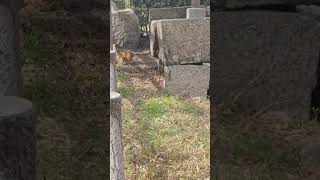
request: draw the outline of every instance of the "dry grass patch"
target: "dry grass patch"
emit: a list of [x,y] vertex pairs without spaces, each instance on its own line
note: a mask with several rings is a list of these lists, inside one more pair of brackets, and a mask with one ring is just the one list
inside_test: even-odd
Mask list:
[[135,71],[132,77],[130,72],[120,69],[118,70],[119,90],[123,97],[122,104],[123,129],[124,141],[125,169],[126,179],[209,179],[209,154],[210,149],[209,144],[209,101],[198,98],[174,96],[164,91],[157,91],[147,74],[139,75]]

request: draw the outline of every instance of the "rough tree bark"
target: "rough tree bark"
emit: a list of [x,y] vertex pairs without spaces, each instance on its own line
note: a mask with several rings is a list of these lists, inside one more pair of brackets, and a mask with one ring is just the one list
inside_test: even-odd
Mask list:
[[110,92],[110,145],[110,175],[111,173],[110,179],[113,180],[124,180],[123,156],[122,138],[121,111],[121,97],[119,93],[114,92]]
[[35,166],[36,154],[36,143],[35,128],[36,118],[34,113],[32,109],[32,103],[24,99],[12,96],[0,96],[0,179],[3,180],[15,179],[20,180],[35,180],[36,176]]

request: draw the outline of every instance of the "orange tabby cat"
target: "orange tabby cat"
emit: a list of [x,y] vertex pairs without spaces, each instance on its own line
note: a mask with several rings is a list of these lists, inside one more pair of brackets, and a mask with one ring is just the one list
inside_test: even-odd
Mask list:
[[133,60],[133,53],[131,51],[127,50],[122,50],[118,49],[120,50],[117,49],[117,51],[116,60],[117,64],[121,65],[125,63],[130,62]]

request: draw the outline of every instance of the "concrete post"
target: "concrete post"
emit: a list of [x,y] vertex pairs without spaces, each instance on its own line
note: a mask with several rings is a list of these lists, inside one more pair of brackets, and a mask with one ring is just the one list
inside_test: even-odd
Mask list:
[[110,92],[110,180],[124,180],[124,167],[123,163],[124,161],[123,156],[122,135],[122,131],[121,110],[121,95],[118,93],[114,92]]
[[110,0],[110,27],[109,25],[110,29],[110,49],[112,52],[113,48],[113,38],[112,35],[113,37],[112,28],[112,9],[111,5],[112,1]]
[[192,18],[199,18],[206,17],[206,15],[207,13],[205,8],[199,8],[201,7],[200,4],[200,0],[192,0],[191,3],[192,8],[188,8],[186,13],[187,13],[186,17],[187,19]]
[[116,49],[117,48],[113,47],[113,50],[110,51],[110,91],[118,92],[117,91],[117,82],[116,73],[117,75],[116,70]]
[[20,24],[19,19],[18,12],[23,6],[23,0],[0,0],[0,52],[0,95],[9,95],[20,96],[22,93],[22,86],[23,80],[21,71],[23,66],[24,62],[21,55],[20,48],[20,41],[19,34]]
[[[113,43],[112,22],[112,9],[110,5],[110,91],[112,91],[116,92],[117,91],[117,87],[116,70],[116,50],[114,46],[113,47]],[[111,4],[111,0],[110,0],[110,4]]]

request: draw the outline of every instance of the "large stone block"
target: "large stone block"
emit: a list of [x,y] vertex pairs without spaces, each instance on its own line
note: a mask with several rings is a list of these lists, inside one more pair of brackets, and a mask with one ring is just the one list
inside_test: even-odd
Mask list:
[[209,86],[210,72],[210,66],[208,65],[176,65],[172,66],[166,66],[164,69],[164,88],[168,90],[170,92],[176,94],[186,94],[194,96],[205,97],[207,96],[207,91]]
[[311,95],[312,91],[316,84],[317,78],[316,70],[319,62],[320,36],[320,28],[314,19],[303,16],[297,13],[252,11],[248,12],[219,12],[213,13],[214,21],[214,60],[212,61],[214,69],[211,73],[210,89],[214,104],[228,103],[233,102],[239,110],[258,111],[262,110],[273,111],[283,111],[288,113],[292,119],[305,120],[309,118]]
[[187,11],[187,17],[185,18],[201,18],[206,17],[207,13],[207,9],[205,8],[188,8]]
[[188,7],[173,7],[171,8],[151,8],[149,11],[149,22],[154,21],[152,20],[170,19],[182,19],[186,18],[186,11]]
[[261,6],[276,5],[290,5],[307,4],[320,3],[320,0],[215,0],[215,7],[222,8],[232,9],[236,8],[253,7]]
[[137,49],[139,44],[140,33],[140,29],[139,20],[136,14],[131,9],[127,9],[125,10],[121,10],[113,12],[112,13],[112,24],[113,40],[114,44],[116,44],[121,47],[127,49]]
[[190,19],[179,19],[157,20],[157,33],[159,45],[159,55],[160,63],[165,66],[174,65],[196,63],[206,63],[210,62],[210,18],[206,18]]

